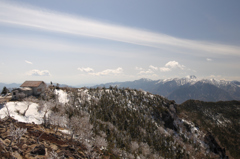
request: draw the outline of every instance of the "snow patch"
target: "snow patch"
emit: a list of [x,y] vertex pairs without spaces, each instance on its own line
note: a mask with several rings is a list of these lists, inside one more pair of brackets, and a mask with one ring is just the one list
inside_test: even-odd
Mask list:
[[[41,124],[43,121],[44,112],[38,112],[38,108],[37,110],[38,104],[36,103],[31,103],[28,110],[27,111],[24,117],[22,114],[27,108],[27,105],[23,102],[8,102],[6,104],[9,110],[10,116],[16,120],[20,121],[18,122],[30,123],[34,122],[36,124]],[[0,117],[1,119],[7,116],[7,109],[5,105],[4,107],[0,109]]]
[[68,95],[65,91],[61,90],[56,90],[55,88],[55,94],[59,95],[58,96],[59,102],[64,104],[69,102]]
[[69,130],[65,129],[63,130],[58,130],[65,134],[71,134]]

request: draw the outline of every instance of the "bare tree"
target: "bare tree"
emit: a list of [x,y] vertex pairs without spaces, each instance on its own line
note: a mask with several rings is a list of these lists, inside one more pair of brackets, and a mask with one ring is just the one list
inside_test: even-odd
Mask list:
[[130,146],[130,150],[132,153],[136,153],[139,147],[138,143],[136,141],[132,141]]
[[68,120],[67,125],[67,126],[69,129],[71,133],[71,137],[70,140],[72,140],[74,135],[76,134],[79,128],[78,124],[79,122],[79,118],[75,116],[73,117],[72,118]]
[[60,159],[60,157],[58,155],[55,151],[54,151],[50,152],[50,153],[47,159]]
[[44,134],[44,130],[45,129],[41,128],[42,132],[37,139],[37,143],[39,144],[40,137]]
[[7,105],[5,101],[3,104],[3,106],[5,106],[7,111],[5,113],[8,119],[9,117],[10,119],[10,113]]
[[36,99],[34,97],[30,96],[31,97],[24,98],[23,102],[26,104],[27,108],[26,109],[22,114],[24,116],[25,116],[27,111],[32,103],[32,102],[36,102]]
[[71,140],[72,140],[74,135],[78,135],[78,140],[85,142],[86,140],[90,140],[92,136],[92,129],[93,127],[90,122],[90,116],[87,112],[81,111],[80,116],[73,116],[68,122],[67,126],[71,132]]
[[57,133],[59,126],[65,126],[67,124],[67,120],[66,116],[62,115],[60,114],[62,113],[57,112],[59,113],[53,113],[55,112],[51,113],[49,120],[50,120],[50,124],[55,125],[56,126],[55,135]]
[[81,139],[87,139],[89,140],[92,136],[92,129],[93,127],[90,122],[90,116],[88,115],[86,115],[82,117],[81,116],[80,123],[78,124],[80,128],[78,131],[78,133]]
[[105,138],[101,136],[96,136],[95,139],[94,143],[94,147],[102,149],[100,148],[105,148],[109,145],[108,144]]
[[43,123],[44,127],[48,127],[49,125],[48,119],[47,118],[47,114],[55,105],[55,104],[54,100],[44,101],[45,100],[40,100],[38,107],[38,111],[41,112],[41,111],[44,112],[43,121]]
[[142,153],[144,156],[145,157],[147,157],[150,153],[151,155],[151,150],[148,144],[146,143],[141,142],[140,144],[140,148]]
[[11,137],[11,141],[9,145],[10,147],[12,143],[12,142],[16,140],[19,142],[17,143],[20,143],[20,139],[24,133],[25,134],[27,131],[27,129],[15,128],[15,127],[11,122],[10,127],[9,136]]

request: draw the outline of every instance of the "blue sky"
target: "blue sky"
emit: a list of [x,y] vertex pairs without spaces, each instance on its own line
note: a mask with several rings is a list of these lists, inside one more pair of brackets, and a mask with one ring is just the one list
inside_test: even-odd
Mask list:
[[221,0],[215,1],[203,0],[199,1],[185,0],[174,0],[170,1],[156,0],[123,0],[119,1],[111,0],[53,0],[49,1],[45,0],[37,1],[25,0],[13,1],[0,0],[0,82],[11,83],[21,83],[26,80],[41,80],[73,85],[96,84],[110,82],[135,80],[141,78],[159,79],[181,77],[194,74],[199,78],[210,78],[230,80],[240,80],[240,8],[240,1],[234,0],[229,1]]

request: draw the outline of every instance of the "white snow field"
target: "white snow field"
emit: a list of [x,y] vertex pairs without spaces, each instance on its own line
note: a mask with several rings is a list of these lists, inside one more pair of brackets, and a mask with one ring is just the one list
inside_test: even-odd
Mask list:
[[35,103],[31,103],[28,110],[27,111],[24,117],[22,114],[27,108],[27,105],[23,102],[8,102],[4,107],[0,109],[0,117],[1,119],[7,116],[7,111],[6,106],[8,107],[9,111],[11,117],[19,121],[20,122],[30,123],[34,122],[36,124],[41,124],[43,120],[42,121],[44,113],[45,112],[38,112],[37,108],[38,106],[39,105]]
[[[36,124],[41,124],[43,121],[44,112],[42,111],[38,111],[37,106],[38,108],[38,104],[36,103],[31,103],[24,117],[22,114],[27,108],[27,104],[23,102],[7,102],[5,106],[1,107],[0,108],[0,118],[2,119],[7,116],[7,111],[6,107],[7,106],[8,107],[10,115],[10,116],[16,120],[20,121],[18,122],[30,123],[34,122]],[[59,102],[63,103],[64,104],[68,102],[69,101],[68,96],[66,92],[62,90],[55,90],[55,92],[58,96]],[[48,115],[50,112],[47,113],[47,114]]]

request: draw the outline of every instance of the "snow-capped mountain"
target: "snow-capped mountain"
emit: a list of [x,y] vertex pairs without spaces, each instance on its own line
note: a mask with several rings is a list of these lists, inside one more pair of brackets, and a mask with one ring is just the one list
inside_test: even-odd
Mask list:
[[229,81],[213,79],[198,79],[195,75],[191,75],[183,78],[173,78],[169,79],[151,80],[145,78],[133,81],[102,84],[94,87],[108,87],[112,86],[123,87],[127,87],[135,89],[142,89],[152,93],[161,95],[177,102],[177,103],[181,103],[189,99],[193,99],[207,101],[219,101],[224,100],[222,101],[233,100],[240,100],[240,82],[236,81]]

